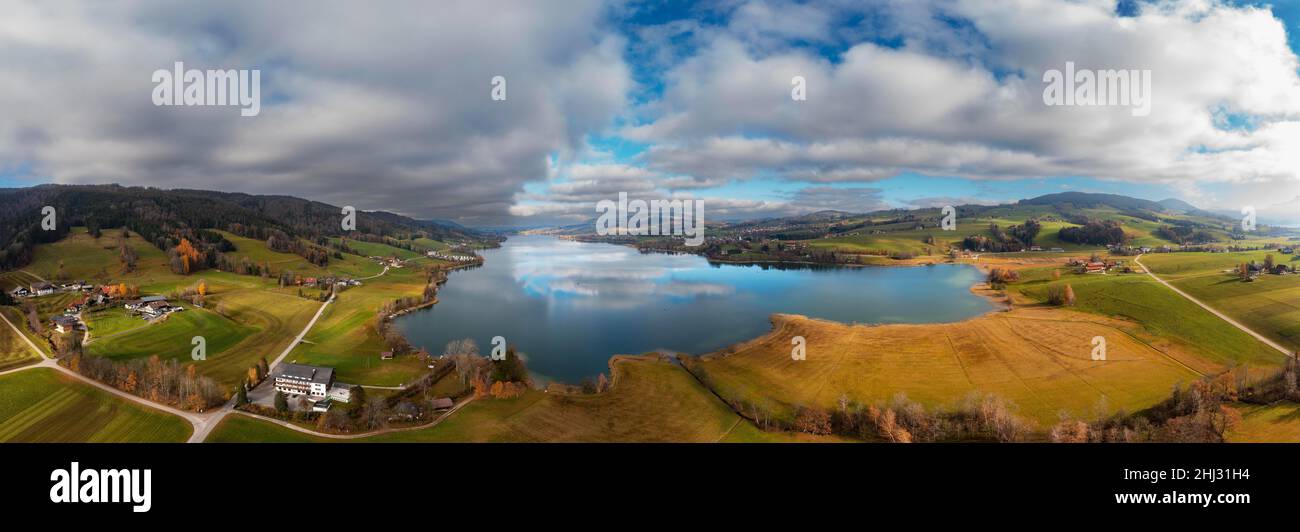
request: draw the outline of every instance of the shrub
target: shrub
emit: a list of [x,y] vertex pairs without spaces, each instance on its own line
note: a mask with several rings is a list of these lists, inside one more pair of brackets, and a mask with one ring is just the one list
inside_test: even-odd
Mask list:
[[794,423],[794,428],[798,431],[812,434],[825,435],[831,433],[831,420],[829,414],[820,409],[811,407],[800,407],[796,415]]
[[1064,285],[1052,285],[1047,288],[1047,299],[1048,303],[1058,306],[1069,306],[1075,304],[1075,295],[1069,283]]

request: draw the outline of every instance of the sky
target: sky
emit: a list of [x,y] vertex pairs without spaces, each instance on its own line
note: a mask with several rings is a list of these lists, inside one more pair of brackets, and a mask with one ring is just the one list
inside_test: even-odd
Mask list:
[[[687,197],[704,199],[706,221],[782,216],[832,209],[852,212],[964,204],[994,204],[1063,191],[1109,192],[1156,200],[1174,196],[1204,208],[1236,212],[1253,205],[1264,223],[1300,223],[1300,1],[970,0],[719,0],[711,2],[598,1],[225,2],[202,5],[139,0],[123,2],[8,1],[0,29],[0,187],[49,183],[106,183],[280,194],[477,226],[538,226],[586,222],[602,199]],[[245,117],[235,107],[155,106],[153,73],[179,62],[196,69],[258,69],[261,79],[261,113]],[[1044,75],[1069,63],[1082,70],[1137,70],[1151,73],[1150,112],[1140,117],[1131,106],[1047,105]],[[493,99],[494,76],[504,78],[505,99]],[[802,77],[805,99],[792,99],[794,77]]]

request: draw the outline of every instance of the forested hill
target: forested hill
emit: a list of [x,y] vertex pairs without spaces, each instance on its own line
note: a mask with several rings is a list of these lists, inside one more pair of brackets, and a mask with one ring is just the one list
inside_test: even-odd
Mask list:
[[[483,236],[462,227],[419,220],[387,212],[356,212],[356,232],[343,232],[341,207],[289,196],[267,196],[199,190],[172,190],[114,185],[41,185],[36,187],[0,189],[0,257],[0,268],[16,268],[30,262],[35,244],[61,239],[72,226],[85,226],[94,231],[126,227],[140,234],[160,249],[171,250],[183,239],[188,240],[203,253],[227,251],[231,244],[210,229],[221,229],[243,236],[276,242],[287,251],[298,253],[317,263],[328,262],[329,253],[324,246],[328,237],[343,236],[365,240],[380,240],[390,237],[403,239],[419,235],[438,240],[478,240]],[[42,210],[46,205],[55,208],[56,230],[41,230]]]

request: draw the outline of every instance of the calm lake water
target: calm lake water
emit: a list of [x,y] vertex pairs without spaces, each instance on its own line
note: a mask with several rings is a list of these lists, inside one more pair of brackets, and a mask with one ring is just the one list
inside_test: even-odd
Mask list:
[[626,246],[572,242],[544,236],[515,236],[498,249],[482,251],[487,263],[482,267],[454,272],[440,291],[438,305],[398,318],[395,324],[413,344],[439,355],[449,341],[472,337],[485,355],[491,351],[491,337],[502,336],[526,355],[530,370],[540,378],[573,383],[606,371],[608,359],[615,354],[637,354],[660,349],[701,354],[768,333],[771,313],[793,313],[845,322],[874,323],[924,323],[957,321],[989,311],[993,305],[968,290],[982,275],[972,266],[956,265],[898,268],[784,268],[749,265],[713,265],[695,255],[642,254]]

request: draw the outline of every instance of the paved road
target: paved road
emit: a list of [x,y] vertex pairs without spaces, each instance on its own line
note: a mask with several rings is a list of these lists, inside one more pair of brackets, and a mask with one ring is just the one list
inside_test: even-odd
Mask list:
[[[43,351],[15,326],[4,314],[0,312],[0,319],[40,357],[40,362],[0,372],[1,375],[43,367],[56,370],[124,399],[178,416],[190,422],[193,427],[193,433],[186,443],[202,443],[215,427],[228,415],[235,411],[233,400],[210,412],[198,413],[185,411],[147,400],[83,376],[58,364],[56,359],[48,358]],[[260,419],[264,419],[298,431],[321,437],[339,439],[352,439],[399,431],[422,429],[435,425],[473,400],[472,397],[456,405],[429,424],[420,426],[389,429],[361,434],[341,435],[317,432],[282,421],[260,416],[252,416]],[[268,366],[274,368],[286,358],[295,346],[299,344],[319,319],[328,305],[335,301],[336,294],[332,294],[328,301],[323,303],[311,320],[290,344]],[[386,266],[383,271],[366,279],[382,276],[389,271]]]
[[247,412],[238,412],[238,415],[242,415],[273,423],[280,426],[299,432],[319,437],[332,439],[347,440],[371,437],[389,433],[419,430],[432,427],[440,423],[466,405],[474,401],[475,397],[471,395],[458,403],[428,424],[406,427],[388,428],[364,433],[350,434],[337,434],[314,431],[286,421]]
[[100,389],[136,403],[182,417],[193,424],[196,434],[201,427],[206,427],[213,419],[214,415],[189,412],[152,402],[83,376],[58,364],[56,359],[46,358],[44,353],[5,316],[0,312],[0,319],[26,342],[29,347],[41,357],[41,362],[2,372],[0,375],[41,367],[53,369],[64,373]]
[[300,343],[318,320],[327,306],[335,301],[336,294],[332,293],[329,299],[324,303],[321,306],[311,320],[297,336],[274,360],[269,363],[268,368],[273,369]]
[[376,278],[386,274],[389,270],[389,266],[385,265],[383,269],[384,270],[379,273],[371,276],[359,278],[355,279],[359,281],[362,280],[366,280]]
[[1134,260],[1147,274],[1160,283],[1192,302],[1241,330],[1249,334],[1269,346],[1279,351],[1288,356],[1294,357],[1295,353],[1272,340],[1238,322],[1230,317],[1222,313],[1160,278],[1150,271],[1145,265],[1140,262],[1142,255],[1138,255]]
[[[187,443],[202,443],[210,433],[226,416],[235,411],[234,398],[211,413],[202,426],[195,422],[195,431]],[[329,304],[334,302],[336,294],[331,294],[330,299],[323,303],[310,321],[289,345],[272,361],[267,366],[272,369],[279,365],[302,340],[315,324]]]

